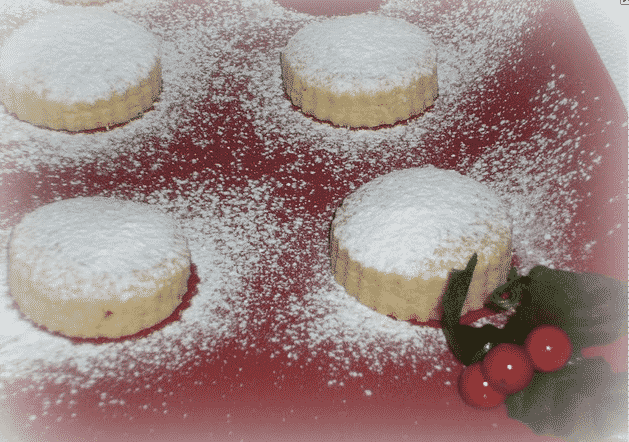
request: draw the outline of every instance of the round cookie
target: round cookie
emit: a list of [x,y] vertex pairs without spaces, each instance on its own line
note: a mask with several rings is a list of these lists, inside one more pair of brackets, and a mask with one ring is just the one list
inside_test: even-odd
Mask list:
[[156,324],[170,316],[180,303],[187,290],[187,281],[190,274],[190,255],[186,238],[179,233],[173,219],[147,204],[101,197],[82,197],[60,201],[46,205],[26,215],[11,233],[9,244],[9,282],[10,292],[24,314],[36,323],[68,336],[90,338],[104,337],[113,338],[130,335]]
[[7,39],[0,50],[0,100],[9,112],[14,113],[20,119],[43,127],[76,131],[105,127],[126,122],[150,108],[161,91],[161,71],[159,43],[155,36],[130,20],[100,8],[68,6],[34,19],[14,31]]
[[474,252],[478,252],[478,261],[463,310],[463,314],[481,308],[493,290],[506,281],[512,259],[511,224],[507,209],[497,195],[484,185],[456,172],[428,166],[397,171],[375,179],[348,196],[337,210],[331,227],[330,248],[332,269],[337,282],[360,301],[382,313],[404,320],[413,319],[424,322],[431,319],[440,319],[442,314],[441,297],[446,287],[449,273],[453,269],[464,269]]
[[435,102],[438,92],[436,50],[427,35],[416,26],[400,19],[364,14],[358,14],[309,24],[295,34],[281,54],[281,66],[284,87],[293,104],[299,107],[304,113],[340,126],[361,127],[373,127],[385,124],[391,124],[421,113]]

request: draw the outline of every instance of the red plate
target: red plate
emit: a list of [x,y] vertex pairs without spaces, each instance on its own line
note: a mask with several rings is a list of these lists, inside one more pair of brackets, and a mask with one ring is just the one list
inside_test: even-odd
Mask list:
[[[0,115],[1,182],[0,219],[4,239],[23,214],[58,198],[91,195],[114,195],[158,204],[173,214],[189,232],[194,266],[185,302],[169,320],[133,337],[112,342],[73,340],[50,334],[21,317],[4,288],[1,320],[9,325],[0,337],[0,393],[7,440],[164,440],[407,440],[450,441],[457,436],[472,441],[551,441],[508,417],[504,406],[482,412],[465,406],[455,391],[461,367],[446,348],[437,324],[407,324],[383,317],[357,304],[332,280],[327,261],[327,233],[334,209],[354,188],[386,172],[429,164],[458,170],[489,184],[514,205],[516,262],[525,272],[537,263],[627,279],[627,113],[574,8],[567,1],[479,3],[471,6],[453,0],[419,6],[395,2],[357,2],[349,10],[346,2],[187,1],[173,2],[148,1],[131,4],[114,2],[105,6],[145,25],[164,40],[164,92],[150,113],[125,125],[84,134],[57,133],[29,126],[4,113]],[[346,130],[302,116],[281,91],[278,50],[315,14],[354,13],[362,9],[403,18],[429,31],[439,47],[440,99],[426,114],[395,126],[368,130]],[[617,370],[626,371],[625,339],[605,348],[586,350],[587,356],[603,354]],[[464,317],[466,324],[485,317],[494,322],[504,321],[483,310]]]

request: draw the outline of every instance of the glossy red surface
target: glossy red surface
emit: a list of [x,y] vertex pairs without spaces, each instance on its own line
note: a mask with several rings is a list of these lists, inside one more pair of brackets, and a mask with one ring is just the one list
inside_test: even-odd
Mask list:
[[534,374],[534,367],[528,355],[523,347],[513,344],[503,344],[498,345],[490,350],[484,358],[482,362],[482,373],[489,384],[497,390],[509,395],[521,391],[530,384]]
[[[462,437],[468,441],[514,441],[548,442],[556,439],[535,435],[527,426],[508,418],[504,405],[483,412],[464,405],[457,391],[456,381],[463,366],[449,372],[436,371],[427,382],[410,372],[401,364],[387,364],[379,374],[364,367],[354,367],[365,376],[347,379],[344,388],[331,386],[316,366],[331,363],[321,351],[315,364],[293,365],[286,353],[271,357],[279,345],[266,339],[269,328],[285,325],[268,323],[248,328],[255,350],[245,350],[230,340],[216,347],[210,355],[199,349],[198,358],[175,373],[146,373],[139,379],[103,379],[73,397],[74,403],[52,404],[42,416],[42,397],[56,397],[68,387],[62,383],[32,391],[27,380],[5,387],[12,393],[0,415],[8,440],[91,441],[324,440],[412,440],[438,442]],[[533,109],[529,100],[546,81],[552,65],[566,76],[563,93],[579,97],[580,106],[589,109],[581,114],[581,149],[602,152],[602,166],[594,170],[592,178],[573,190],[580,194],[592,193],[574,221],[574,236],[565,239],[576,254],[582,244],[598,240],[580,270],[599,272],[620,279],[627,279],[627,198],[610,199],[627,193],[627,154],[627,113],[571,2],[550,2],[535,19],[541,26],[525,40],[522,58],[504,61],[511,66],[498,72],[498,81],[474,91],[482,119],[477,124],[495,124],[498,112],[512,120],[525,119]],[[44,203],[58,196],[94,195],[107,190],[143,189],[147,192],[167,187],[172,180],[188,178],[196,170],[204,180],[216,177],[202,167],[204,160],[220,165],[222,183],[238,188],[242,174],[253,180],[279,173],[283,163],[297,161],[296,154],[263,155],[263,143],[243,122],[244,134],[238,126],[244,112],[233,103],[220,118],[233,117],[232,132],[221,135],[233,143],[244,137],[250,145],[248,155],[235,161],[226,142],[202,149],[191,144],[188,131],[179,131],[161,157],[181,159],[176,166],[150,172],[152,160],[138,155],[122,156],[112,172],[95,163],[69,169],[40,166],[34,171],[11,175],[2,180],[0,212],[10,225],[34,207],[34,194]],[[323,162],[314,162],[308,146],[299,146],[302,176],[312,185],[305,189],[284,188],[295,202],[301,195],[308,201],[303,210],[315,215],[346,195],[354,173],[342,168],[341,160],[329,154]],[[308,261],[284,255],[276,267],[247,281],[248,291],[266,285],[276,277],[280,296],[290,290],[303,290],[302,283],[312,276]],[[491,133],[482,138],[455,130],[449,146],[469,145],[468,151],[446,150],[433,162],[442,167],[457,167],[463,154],[476,159],[492,142]],[[626,370],[626,338],[604,349],[588,349],[584,354],[605,356],[616,369]],[[250,322],[283,302],[263,291],[250,313]],[[126,400],[118,411],[98,406],[102,392]],[[374,168],[373,175],[418,164],[401,159]],[[328,15],[333,1],[311,2],[306,12]],[[212,131],[200,119],[191,122],[193,132]],[[519,135],[524,141],[545,128],[532,126]],[[140,161],[144,174],[129,172],[132,161]],[[487,310],[463,318],[466,323],[488,314]],[[458,8],[459,1],[444,1],[443,8]],[[327,172],[330,165],[339,165],[340,175]],[[188,299],[193,296],[198,279],[192,279]],[[216,111],[209,102],[204,104],[204,111]],[[135,389],[146,384],[152,387],[139,393]],[[364,2],[368,9],[378,2]],[[483,2],[477,8],[492,9]],[[28,417],[34,414],[40,416],[33,422]],[[436,144],[442,134],[434,133]],[[297,283],[286,284],[292,277]]]
[[479,409],[488,409],[493,408],[505,402],[505,395],[495,390],[490,384],[488,380],[482,372],[481,366],[481,362],[477,362],[466,367],[461,374],[458,384],[459,392],[463,400],[466,404]]
[[572,345],[570,340],[566,333],[560,328],[552,326],[540,326],[533,330],[527,337],[524,346],[537,371],[547,372],[551,372],[562,368],[570,358],[572,353]]

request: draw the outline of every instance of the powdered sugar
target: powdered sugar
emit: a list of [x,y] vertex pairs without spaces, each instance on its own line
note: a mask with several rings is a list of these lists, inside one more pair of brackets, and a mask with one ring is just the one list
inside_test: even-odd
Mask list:
[[65,287],[79,284],[82,289],[58,294],[61,298],[111,296],[124,302],[144,287],[151,288],[155,286],[155,280],[165,280],[189,265],[190,258],[186,239],[182,236],[171,218],[147,205],[117,199],[97,198],[75,198],[49,204],[25,216],[12,233],[9,249],[11,258],[29,265],[30,277],[48,287]]
[[[115,159],[122,155],[135,153],[141,149],[148,154],[164,150],[172,139],[174,132],[186,127],[197,110],[198,102],[205,97],[208,89],[213,91],[216,102],[222,106],[233,99],[226,90],[225,79],[214,75],[216,71],[229,69],[232,61],[228,59],[221,59],[220,54],[233,50],[230,41],[221,34],[219,30],[230,26],[231,18],[222,16],[214,22],[208,23],[200,19],[202,8],[193,5],[177,14],[169,14],[162,11],[168,8],[168,3],[161,4],[157,1],[141,2],[112,2],[103,6],[149,30],[161,41],[162,91],[152,111],[146,112],[143,116],[115,129],[88,134],[46,130],[19,120],[7,113],[5,107],[0,105],[0,163],[5,164],[14,164],[16,168],[7,169],[6,173],[21,170],[35,171],[38,165],[44,164],[50,167],[69,167],[96,161],[106,168],[111,168]],[[52,10],[56,10],[60,7],[44,0],[28,0],[16,7],[13,2],[7,0],[8,5],[1,4],[10,30],[34,17],[38,17]],[[156,16],[160,19],[147,19]]]
[[[300,21],[274,23],[275,34],[266,36],[268,49],[262,51],[253,49],[242,62],[248,67],[256,66],[248,72],[249,79],[247,86],[250,95],[241,98],[241,107],[253,116],[256,134],[264,139],[273,138],[277,133],[290,149],[298,145],[304,133],[309,133],[308,138],[315,141],[312,149],[325,150],[351,158],[356,155],[355,146],[359,146],[361,151],[376,150],[392,157],[397,156],[400,150],[409,151],[426,161],[448,146],[447,140],[432,140],[430,133],[444,133],[457,127],[463,118],[473,117],[475,103],[468,93],[476,88],[481,81],[495,73],[507,56],[520,50],[517,44],[526,31],[526,20],[536,5],[510,4],[492,11],[491,19],[482,16],[484,10],[467,5],[445,14],[439,4],[390,1],[383,5],[379,14],[389,17],[401,18],[425,32],[436,47],[438,68],[439,95],[430,111],[407,125],[357,131],[321,124],[293,110],[290,101],[285,99],[279,60],[281,50],[303,26]],[[479,21],[485,22],[486,29],[474,29]]]
[[[182,234],[188,239],[192,262],[199,280],[197,287],[198,294],[191,298],[189,307],[182,311],[180,318],[142,338],[98,344],[87,342],[76,344],[65,338],[39,329],[22,317],[10,298],[6,284],[7,255],[2,253],[0,266],[3,296],[0,311],[0,362],[2,367],[0,381],[11,381],[26,377],[37,383],[66,383],[73,387],[88,388],[106,376],[133,378],[141,365],[143,376],[155,371],[168,370],[174,372],[189,363],[194,354],[192,350],[202,348],[211,353],[214,348],[221,346],[224,340],[233,339],[241,325],[244,305],[240,293],[243,287],[241,276],[249,272],[257,259],[250,243],[262,241],[268,234],[257,234],[252,220],[237,216],[246,205],[261,198],[258,189],[253,182],[252,187],[241,192],[241,196],[223,192],[220,207],[217,194],[202,186],[186,191],[156,192],[142,198],[143,202],[158,205],[172,214],[180,225]],[[204,210],[193,217],[189,216],[188,201],[193,201]],[[220,216],[220,212],[231,209],[237,217],[231,220]],[[272,220],[262,214],[261,219],[273,224]],[[8,232],[4,231],[2,237],[6,240]],[[137,367],[129,361],[136,361]]]
[[431,75],[436,64],[436,54],[435,49],[428,36],[417,27],[402,20],[374,15],[359,14],[309,24],[296,33],[282,52],[282,57],[294,68],[296,73],[319,87],[325,87],[336,93],[355,93],[391,90],[397,87],[403,88],[421,76]]
[[100,99],[109,99],[113,93],[123,95],[132,87],[139,85],[141,80],[147,77],[159,58],[159,44],[156,38],[137,24],[111,12],[77,6],[64,8],[33,20],[15,31],[7,40],[0,51],[0,79],[14,89],[20,91],[26,88],[49,100],[69,104],[80,102],[93,103]]
[[[503,234],[512,230],[506,208],[496,195],[485,186],[454,171],[438,169],[432,166],[397,171],[378,178],[364,185],[345,199],[342,206],[338,209],[332,227],[341,247],[348,250],[351,258],[365,266],[381,272],[400,274],[410,279],[423,275],[447,277],[447,270],[435,265],[434,251],[438,248],[453,244],[456,249],[457,239],[466,238],[476,243],[469,246],[480,253],[490,256],[495,253],[491,249]],[[462,269],[468,256],[451,256],[447,254],[438,258],[450,262],[458,262]],[[441,273],[433,275],[436,270]]]
[[[0,309],[0,375],[6,386],[23,379],[31,392],[57,384],[60,391],[40,400],[41,407],[33,412],[37,420],[56,411],[59,416],[85,413],[80,393],[98,385],[107,393],[102,410],[134,416],[144,412],[141,396],[147,376],[175,379],[170,391],[153,395],[179,394],[179,372],[198,364],[231,368],[237,374],[241,360],[216,361],[225,345],[243,350],[262,371],[269,360],[283,361],[277,372],[265,372],[271,390],[286,383],[280,370],[316,368],[328,388],[342,388],[343,397],[369,390],[378,398],[377,383],[394,382],[381,374],[392,364],[410,374],[413,390],[418,380],[431,381],[439,370],[446,374],[446,389],[457,383],[450,369],[456,366],[441,330],[384,317],[355,301],[332,277],[327,247],[329,228],[335,208],[359,186],[392,171],[431,164],[463,173],[493,189],[507,203],[514,222],[514,245],[524,273],[536,264],[545,263],[566,269],[578,268],[584,257],[566,252],[575,243],[573,222],[581,200],[570,188],[599,167],[588,151],[583,154],[572,128],[587,118],[572,93],[564,92],[560,71],[549,75],[537,58],[516,75],[520,79],[537,67],[532,99],[539,96],[529,116],[510,113],[523,103],[505,98],[504,83],[513,91],[511,79],[502,77],[523,54],[523,39],[538,32],[535,15],[545,6],[534,2],[489,2],[487,8],[456,1],[443,10],[436,2],[389,0],[376,14],[401,18],[427,32],[438,51],[440,94],[433,108],[421,118],[376,130],[349,130],[314,121],[295,109],[283,92],[279,56],[292,36],[316,18],[286,10],[271,0],[177,2],[153,0],[109,2],[103,7],[131,19],[162,40],[163,91],[154,109],[141,118],[107,132],[71,134],[49,131],[18,121],[0,107],[0,179],[17,187],[23,174],[37,184],[28,188],[35,195],[15,195],[21,204],[40,205],[61,196],[102,195],[147,202],[171,213],[184,230],[199,279],[198,292],[178,319],[140,339],[106,343],[72,342],[38,329],[21,317],[6,290],[6,262],[0,263],[3,305]],[[19,222],[11,194],[0,220],[5,241],[11,227]],[[248,380],[222,374],[222,369],[205,373],[210,382],[240,385]],[[131,390],[112,397],[105,380],[129,382]],[[485,124],[486,106],[492,106],[497,122]],[[11,9],[11,20],[35,13],[32,9],[19,14]],[[377,381],[370,385],[359,385],[368,377]],[[532,122],[537,135],[526,132]]]
[[35,17],[57,10],[62,6],[51,3],[47,0],[25,0],[18,2],[7,0],[0,0],[0,15],[4,18],[0,22],[0,45],[16,29]]

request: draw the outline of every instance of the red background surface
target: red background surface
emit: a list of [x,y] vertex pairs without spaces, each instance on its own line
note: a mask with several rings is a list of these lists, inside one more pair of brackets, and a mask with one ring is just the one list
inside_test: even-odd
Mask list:
[[[373,396],[347,394],[348,389],[332,389],[312,364],[304,369],[289,365],[287,357],[269,358],[273,345],[265,341],[264,329],[253,331],[259,353],[252,354],[227,345],[208,363],[187,367],[164,378],[154,373],[140,382],[153,384],[146,397],[123,393],[135,380],[101,381],[76,400],[82,406],[80,419],[71,419],[69,409],[54,406],[48,415],[31,424],[26,417],[39,410],[42,394],[57,395],[65,386],[50,386],[46,392],[27,392],[19,395],[12,403],[15,408],[2,411],[1,421],[6,423],[8,440],[23,436],[26,440],[64,441],[79,440],[101,441],[118,440],[174,441],[179,440],[405,440],[448,441],[459,439],[474,441],[549,441],[555,439],[534,435],[524,424],[508,419],[504,405],[489,411],[479,411],[463,405],[454,388],[444,388],[444,380],[455,378],[458,373],[436,373],[430,382],[423,382],[399,366],[386,366],[384,375],[376,375],[365,368],[365,377],[355,381],[372,387]],[[611,143],[596,174],[579,193],[592,192],[591,204],[580,208],[579,219],[597,227],[596,231],[583,232],[584,241],[594,238],[598,240],[590,259],[582,270],[599,272],[623,280],[627,279],[627,200],[621,197],[614,205],[605,203],[612,197],[625,194],[627,186],[627,127],[604,130],[605,121],[627,121],[627,113],[572,4],[558,0],[538,18],[542,24],[540,31],[526,41],[523,59],[516,62],[514,71],[500,73],[499,89],[493,88],[491,97],[478,96],[488,104],[483,112],[484,123],[490,125],[497,109],[509,109],[511,119],[523,118],[530,110],[528,99],[545,81],[545,75],[531,75],[527,66],[535,65],[547,70],[553,64],[572,81],[564,92],[571,94],[586,90],[579,101],[590,108],[588,136],[583,139],[582,148],[588,150]],[[20,215],[32,209],[31,195],[38,195],[41,201],[48,201],[57,195],[71,197],[76,195],[66,183],[77,178],[88,184],[89,193],[131,184],[134,188],[145,183],[149,191],[156,186],[149,173],[140,180],[124,168],[100,181],[95,164],[62,173],[41,166],[36,173],[24,173],[3,182],[1,211]],[[350,13],[377,8],[378,1],[355,2],[278,0],[280,4],[313,14]],[[610,346],[585,350],[585,356],[603,355],[616,370],[627,371],[627,341],[625,337]],[[250,166],[250,178],[274,172],[284,157],[266,158],[256,154],[255,134],[248,134],[252,149],[246,160]],[[127,416],[104,413],[97,406],[99,392],[118,391],[117,396],[127,399],[126,413],[135,414],[132,422]],[[339,186],[339,196],[323,188],[317,180],[328,179],[321,164],[309,163],[306,159],[304,168],[317,172],[311,175],[318,193],[308,197],[321,202],[318,207],[337,200],[345,187]],[[174,139],[166,154],[202,158],[208,153],[186,143],[186,135]],[[226,176],[235,175],[231,154],[218,145],[212,152],[214,162],[222,164]],[[187,170],[159,171],[166,178],[186,177],[200,167],[188,162]],[[169,404],[168,415],[140,409],[149,400],[157,411],[166,398]],[[514,102],[513,90],[516,79],[521,102]],[[605,233],[618,223],[623,225],[612,236]],[[274,301],[262,299],[259,305],[271,308]],[[444,159],[444,167],[456,164],[458,159]],[[456,2],[444,2],[444,7],[456,7]],[[223,360],[238,360],[238,364],[223,364]],[[465,319],[474,319],[487,313],[481,312]],[[465,137],[454,141],[450,144],[457,147]],[[289,272],[290,258],[282,271]],[[480,145],[466,138],[467,145]],[[483,140],[483,146],[491,145],[490,140]],[[307,272],[306,262],[300,270]]]

